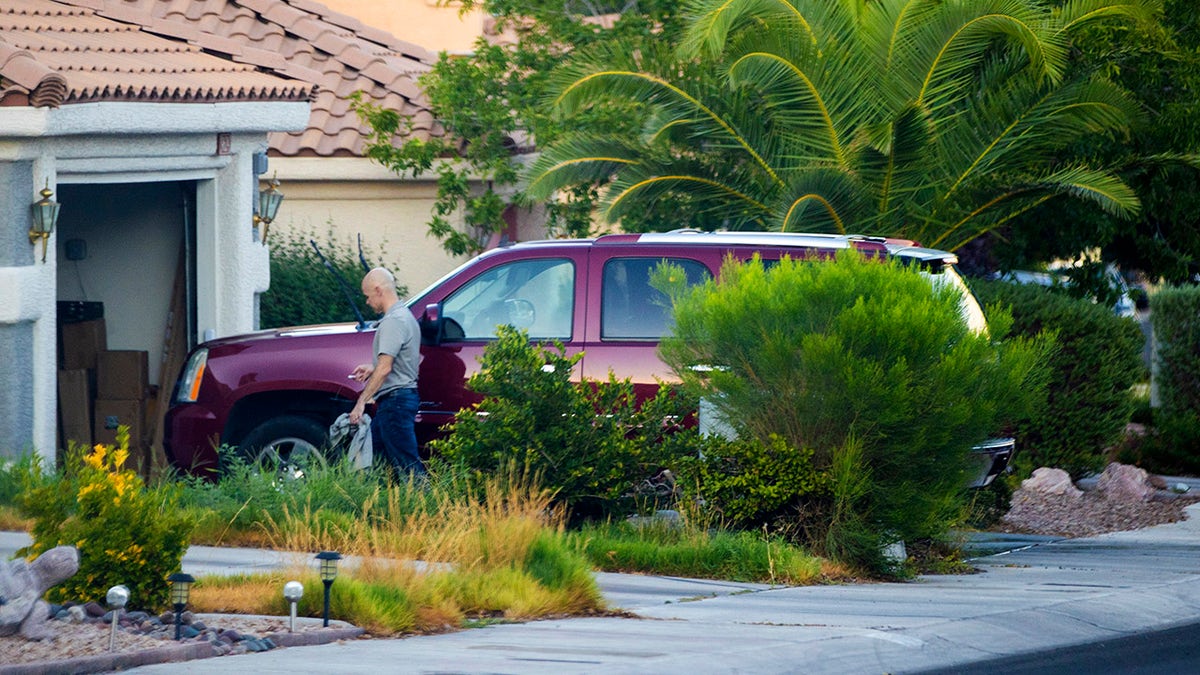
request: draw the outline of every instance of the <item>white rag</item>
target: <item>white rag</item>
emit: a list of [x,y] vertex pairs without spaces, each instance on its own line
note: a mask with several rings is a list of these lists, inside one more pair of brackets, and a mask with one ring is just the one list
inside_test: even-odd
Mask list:
[[331,446],[335,449],[346,447],[346,456],[355,468],[362,469],[371,467],[373,460],[373,444],[370,416],[364,413],[358,426],[350,421],[349,413],[343,413],[334,422],[329,431]]

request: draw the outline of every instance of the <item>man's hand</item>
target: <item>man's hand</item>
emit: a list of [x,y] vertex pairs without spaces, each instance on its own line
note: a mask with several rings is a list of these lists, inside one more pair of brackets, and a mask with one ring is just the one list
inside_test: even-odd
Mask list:
[[365,402],[361,400],[355,403],[355,405],[349,413],[349,419],[351,423],[357,425],[361,424],[365,406]]
[[374,370],[371,364],[361,364],[356,367],[349,377],[359,382],[365,382],[370,376]]

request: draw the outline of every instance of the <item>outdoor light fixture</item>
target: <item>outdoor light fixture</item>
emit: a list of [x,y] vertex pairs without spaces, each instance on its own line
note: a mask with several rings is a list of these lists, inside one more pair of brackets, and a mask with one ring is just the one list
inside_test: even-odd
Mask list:
[[319,571],[320,577],[324,585],[324,601],[323,626],[328,628],[329,622],[330,596],[330,590],[337,573],[338,562],[342,557],[339,552],[329,551],[324,551],[317,554],[316,559],[320,561],[320,567]]
[[262,224],[261,240],[265,245],[269,226],[276,216],[284,195],[278,191],[279,181],[273,176],[266,190],[259,188],[257,209],[253,219],[255,225]]
[[111,617],[111,627],[109,651],[115,651],[115,644],[118,625],[121,611],[127,604],[129,597],[129,589],[123,585],[112,586],[107,592],[106,599],[108,605],[112,608]]
[[177,641],[181,639],[182,623],[182,614],[187,603],[191,585],[196,580],[191,575],[179,572],[171,575],[168,579],[171,583],[171,601],[174,607],[175,637]]
[[42,198],[32,204],[32,226],[28,233],[31,244],[36,244],[40,239],[43,250],[42,262],[46,262],[46,254],[48,239],[54,228],[59,214],[60,204],[52,199],[53,191],[49,189],[47,180],[46,186],[40,193]]
[[295,623],[297,614],[297,603],[303,595],[304,587],[299,581],[293,581],[286,582],[283,589],[283,596],[289,603],[290,607],[289,632],[294,632]]

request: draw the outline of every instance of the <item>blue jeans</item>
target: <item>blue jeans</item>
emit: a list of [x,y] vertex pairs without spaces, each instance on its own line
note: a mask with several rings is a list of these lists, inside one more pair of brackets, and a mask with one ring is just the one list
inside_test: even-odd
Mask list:
[[377,399],[376,412],[371,424],[373,451],[376,457],[385,457],[401,477],[407,472],[419,478],[427,473],[418,453],[418,444],[415,432],[414,421],[419,405],[419,396],[416,389],[398,389],[392,391],[381,400]]

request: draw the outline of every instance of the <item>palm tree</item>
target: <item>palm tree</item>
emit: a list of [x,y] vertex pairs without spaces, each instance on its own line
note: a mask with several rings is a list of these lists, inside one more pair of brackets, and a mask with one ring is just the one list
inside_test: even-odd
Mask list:
[[635,138],[574,133],[545,148],[528,173],[529,195],[543,199],[566,187],[592,183],[605,186],[600,215],[611,222],[663,213],[665,202],[679,218],[730,228],[850,232],[907,237],[951,251],[1056,195],[1087,199],[1114,214],[1133,215],[1140,206],[1134,194],[1109,168],[1057,162],[1056,155],[1069,144],[1088,134],[1123,135],[1140,111],[1125,91],[1096,74],[1066,78],[1071,34],[1098,21],[1149,20],[1157,9],[1155,0],[1076,0],[1054,10],[1035,0],[697,0],[678,49],[649,46],[636,50],[597,49],[577,54],[556,76],[553,104],[560,115],[573,115],[603,99],[637,103],[645,113],[644,132]]

